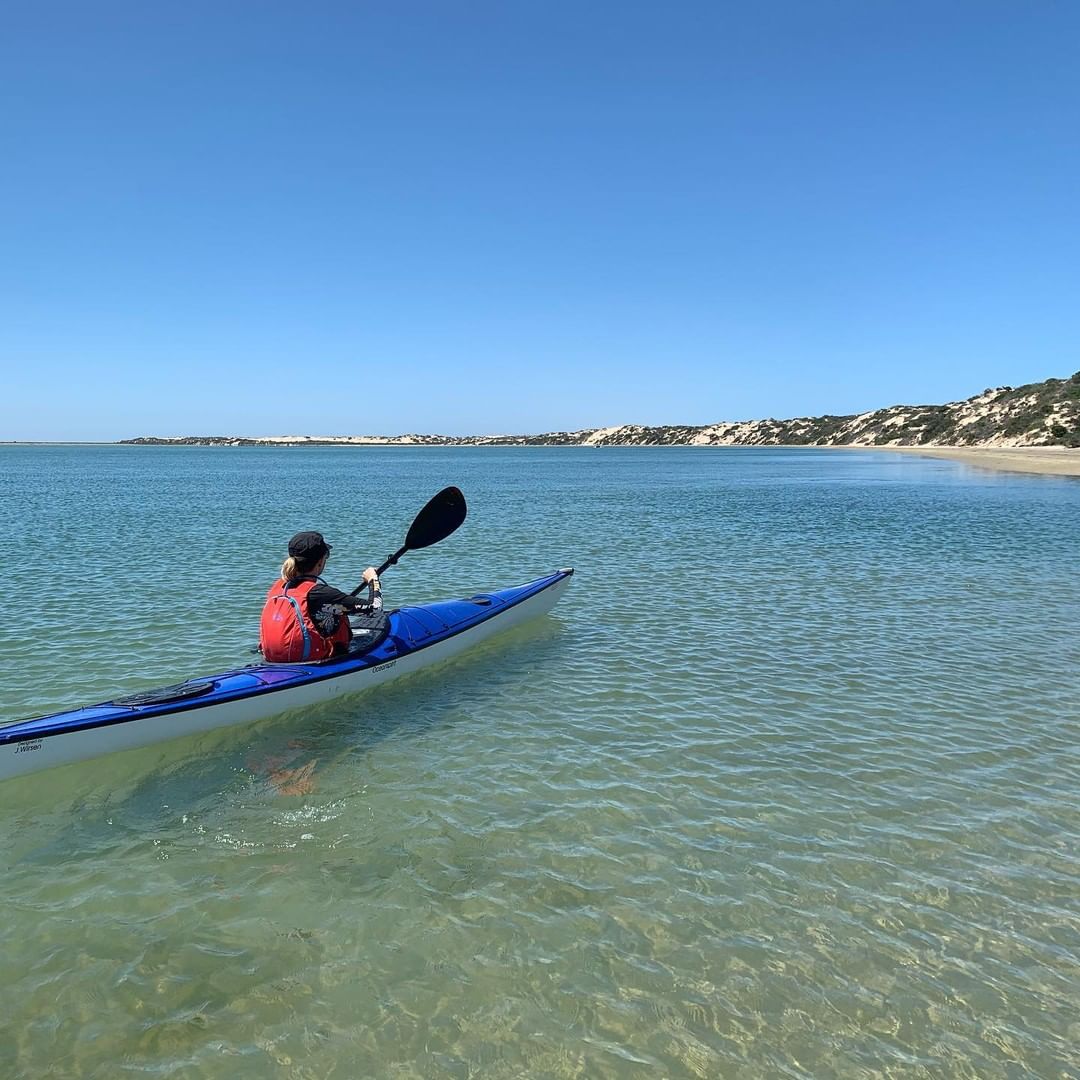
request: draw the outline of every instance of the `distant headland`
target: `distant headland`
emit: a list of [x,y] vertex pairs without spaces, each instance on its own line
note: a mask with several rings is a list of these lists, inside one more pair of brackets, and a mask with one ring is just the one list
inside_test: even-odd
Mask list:
[[313,436],[307,435],[252,437],[225,436],[141,437],[120,441],[132,445],[236,446],[534,446],[840,446],[888,448],[977,447],[987,448],[1052,447],[1080,448],[1080,375],[1079,371],[1067,379],[1051,379],[1014,388],[1006,386],[986,390],[966,400],[939,405],[898,405],[860,414],[726,422],[707,425],[619,426],[531,435],[495,435],[451,436],[430,434]]

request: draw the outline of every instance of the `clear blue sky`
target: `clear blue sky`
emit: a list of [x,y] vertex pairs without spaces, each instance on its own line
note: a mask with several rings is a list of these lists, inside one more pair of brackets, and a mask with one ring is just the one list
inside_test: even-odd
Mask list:
[[939,402],[1080,369],[1080,5],[1070,2],[807,0],[736,2],[205,3],[42,3],[7,5],[0,43],[0,365],[0,439],[119,439],[138,435],[547,431],[630,422],[657,424],[853,412],[897,403]]

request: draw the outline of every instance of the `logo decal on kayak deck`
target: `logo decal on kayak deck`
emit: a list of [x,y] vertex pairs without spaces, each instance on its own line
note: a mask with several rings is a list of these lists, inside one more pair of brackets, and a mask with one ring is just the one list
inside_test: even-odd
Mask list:
[[36,751],[41,749],[44,741],[39,739],[34,741],[18,743],[14,751],[16,754],[20,753]]
[[387,670],[393,667],[397,663],[396,659],[372,668],[372,672],[379,672]]

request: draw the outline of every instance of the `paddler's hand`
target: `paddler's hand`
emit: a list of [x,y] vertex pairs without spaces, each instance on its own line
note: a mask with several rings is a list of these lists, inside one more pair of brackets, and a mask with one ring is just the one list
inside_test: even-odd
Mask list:
[[363,580],[365,584],[374,586],[377,590],[381,588],[376,569],[372,567],[367,567],[363,573]]

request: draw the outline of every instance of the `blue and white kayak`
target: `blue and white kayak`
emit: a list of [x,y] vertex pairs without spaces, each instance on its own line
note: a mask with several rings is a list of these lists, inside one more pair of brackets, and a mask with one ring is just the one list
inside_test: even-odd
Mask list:
[[256,664],[99,704],[20,721],[0,728],[0,780],[116,752],[253,721],[360,692],[454,656],[490,636],[548,612],[568,586],[574,570],[565,569],[526,584],[460,599],[397,609],[389,613],[387,635],[368,651],[316,663]]

